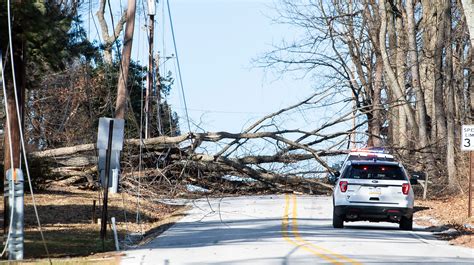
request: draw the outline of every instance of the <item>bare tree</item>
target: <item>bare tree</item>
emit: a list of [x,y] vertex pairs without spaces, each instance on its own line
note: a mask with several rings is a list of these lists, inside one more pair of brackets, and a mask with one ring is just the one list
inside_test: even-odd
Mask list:
[[412,86],[415,91],[416,97],[416,111],[418,120],[419,132],[419,140],[420,145],[418,147],[421,149],[428,147],[429,137],[427,127],[427,118],[425,100],[423,91],[421,86],[420,77],[419,67],[418,50],[418,46],[416,40],[415,22],[414,9],[415,4],[413,0],[408,0],[406,4],[407,22],[407,31],[409,51],[408,54],[411,67]]
[[[123,29],[124,24],[127,20],[127,10],[124,11],[114,27],[112,24],[113,30],[112,34],[109,33],[109,28],[107,22],[105,18],[107,0],[99,0],[99,8],[96,14],[101,30],[103,40],[104,54],[104,59],[107,64],[111,65],[113,60],[112,56],[112,52],[113,46],[116,42],[119,36]],[[110,15],[113,16],[113,14]]]
[[446,17],[447,23],[445,23],[446,27],[446,35],[448,38],[448,43],[446,46],[445,80],[446,78],[446,98],[447,128],[447,149],[446,156],[449,188],[454,192],[460,191],[462,192],[456,175],[456,171],[455,136],[455,96],[453,78],[453,53],[451,36],[452,18],[451,14],[452,10],[450,1],[449,0],[444,11]]
[[327,82],[344,82],[351,92],[358,108],[367,118],[367,145],[382,145],[392,148],[411,168],[428,168],[437,179],[439,185],[448,184],[456,192],[455,182],[460,179],[456,174],[456,144],[455,136],[463,118],[462,111],[468,105],[472,109],[472,57],[472,47],[469,47],[463,24],[466,18],[455,14],[462,8],[458,1],[438,0],[434,1],[392,0],[376,1],[366,0],[341,2],[335,1],[328,2],[307,0],[293,1],[282,0],[279,9],[279,21],[304,29],[306,33],[303,38],[293,43],[285,43],[263,57],[263,66],[276,68],[284,72],[302,71],[306,74],[323,70],[333,73]]

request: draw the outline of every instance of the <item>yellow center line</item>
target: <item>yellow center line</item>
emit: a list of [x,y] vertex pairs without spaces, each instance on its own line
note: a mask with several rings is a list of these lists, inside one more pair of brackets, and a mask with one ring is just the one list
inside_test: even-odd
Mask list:
[[[291,196],[293,201],[292,216],[292,230],[294,239],[289,238],[289,216],[290,200],[290,196],[285,195],[285,208],[284,215],[282,221],[282,234],[285,240],[292,244],[300,247],[314,254],[319,257],[328,261],[334,264],[342,264],[344,263],[338,260],[342,260],[352,264],[360,265],[361,263],[347,257],[315,245],[303,239],[300,235],[298,230],[297,217],[297,204],[295,196]],[[329,256],[332,255],[333,257]]]
[[[331,263],[336,264],[342,264],[342,263],[318,251],[308,247],[306,243],[298,242],[300,243],[296,242],[301,240],[293,240],[293,239],[289,237],[289,217],[290,197],[287,195],[285,195],[285,208],[284,215],[282,221],[282,234],[284,239],[288,242],[305,250],[314,254],[319,257],[328,261]],[[295,220],[293,217],[293,232],[294,234]]]

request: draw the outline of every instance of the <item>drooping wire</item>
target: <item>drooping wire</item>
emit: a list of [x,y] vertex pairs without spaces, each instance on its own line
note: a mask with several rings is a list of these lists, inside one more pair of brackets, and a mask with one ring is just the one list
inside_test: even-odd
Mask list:
[[187,104],[183,82],[182,75],[179,58],[174,29],[172,15],[170,7],[169,0],[167,0],[167,7],[169,20],[170,24],[171,32],[174,48],[176,59],[177,66],[178,70],[178,74],[180,85],[181,90],[183,97],[183,102],[185,109],[185,114],[186,116],[189,133],[192,133],[188,111]]
[[[160,69],[164,77],[165,75],[166,77],[166,63],[167,59],[166,52],[166,43],[165,39],[166,35],[165,25],[166,20],[165,5],[165,1],[162,1],[162,37],[163,63],[161,68]],[[172,111],[170,105],[168,105],[168,111],[167,109],[168,114],[169,124],[169,132],[170,136],[173,136],[173,128],[172,115]],[[165,93],[165,101],[169,102],[168,101],[168,97]]]
[[[166,61],[166,43],[165,39],[166,35],[165,28],[165,20],[166,22],[165,13],[165,1],[162,1],[162,39],[163,59],[165,63]],[[162,71],[164,77],[166,74],[166,64],[163,64]]]
[[12,73],[12,77],[14,90],[15,100],[15,105],[17,114],[18,124],[20,136],[20,140],[27,176],[31,196],[34,210],[38,225],[39,230],[41,237],[48,259],[49,263],[52,264],[52,263],[47,245],[44,236],[39,216],[36,204],[36,200],[34,194],[33,187],[29,170],[28,160],[26,155],[26,151],[24,138],[19,106],[18,99],[18,95],[16,81],[14,60],[13,51],[12,36],[11,15],[10,0],[7,0],[8,25],[8,29],[10,50],[11,61]]

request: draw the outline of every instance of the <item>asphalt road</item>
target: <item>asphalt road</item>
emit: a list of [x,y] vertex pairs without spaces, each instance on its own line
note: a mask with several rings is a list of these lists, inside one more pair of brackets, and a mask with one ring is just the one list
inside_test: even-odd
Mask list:
[[192,201],[193,209],[189,211],[188,215],[160,236],[145,246],[127,251],[122,259],[122,264],[155,264],[159,265],[192,264],[385,264],[390,263],[403,264],[412,263],[435,264],[474,264],[474,250],[466,248],[453,246],[444,241],[436,240],[432,233],[426,231],[421,227],[415,225],[414,231],[400,231],[397,224],[360,222],[346,223],[345,229],[332,229],[332,205],[330,197],[279,195],[275,196],[226,198]]

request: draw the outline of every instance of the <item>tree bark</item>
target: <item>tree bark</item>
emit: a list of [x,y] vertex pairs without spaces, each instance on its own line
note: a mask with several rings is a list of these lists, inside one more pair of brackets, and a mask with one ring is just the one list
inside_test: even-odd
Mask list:
[[411,129],[415,132],[415,135],[418,135],[418,127],[415,116],[415,113],[413,109],[408,103],[405,96],[404,89],[402,89],[404,84],[399,84],[396,76],[391,66],[390,61],[386,47],[387,21],[387,12],[385,2],[385,1],[380,1],[381,23],[381,29],[379,39],[384,68],[386,80],[397,99],[401,101],[404,110],[407,116],[407,119]]
[[[389,125],[389,142],[393,147],[398,148],[400,147],[401,138],[404,137],[399,133],[400,129],[400,110],[399,112],[400,107],[396,105],[397,100],[393,94],[393,92],[388,89],[386,89],[387,96],[389,105],[390,106],[387,111],[388,115]],[[399,63],[400,60],[404,58],[401,54],[403,53],[401,47],[397,46],[397,42],[401,42],[396,39],[401,37],[396,34],[396,26],[395,19],[390,19],[388,22],[388,41],[389,49],[392,53],[390,57],[395,58],[393,66],[391,66],[395,68],[397,77],[399,83],[406,83],[400,79],[404,79],[404,75],[400,68],[404,68],[404,65]],[[373,41],[378,42],[378,38]],[[406,143],[406,138],[404,142]]]
[[118,84],[116,105],[115,112],[115,118],[124,119],[127,107],[128,96],[127,89],[128,74],[131,55],[133,36],[134,30],[135,18],[136,0],[128,0],[127,19],[124,40],[124,44],[122,54],[122,61],[120,67]]
[[425,98],[425,101],[429,123],[428,134],[429,132],[433,141],[436,137],[435,127],[436,128],[435,122],[436,122],[434,111],[434,89],[435,85],[434,52],[436,44],[436,24],[438,13],[433,0],[421,0],[422,6],[422,11],[423,19],[421,24],[423,28],[422,38],[423,40],[423,45],[421,48],[422,57],[423,59],[420,63],[420,69],[421,83]]
[[436,138],[435,138],[440,144],[446,141],[447,130],[446,125],[446,115],[445,108],[444,93],[443,89],[444,87],[443,64],[443,51],[445,47],[446,37],[445,31],[447,22],[444,10],[446,5],[446,1],[450,0],[439,0],[436,5],[438,13],[436,41],[436,47],[434,51],[435,69],[435,73],[434,102],[435,126]]
[[453,57],[451,29],[452,22],[451,7],[450,1],[447,1],[446,7],[443,14],[446,18],[446,31],[445,29],[446,36],[445,40],[447,44],[446,47],[446,67],[445,72],[447,95],[446,101],[447,123],[447,147],[446,158],[449,188],[453,192],[457,192],[461,191],[457,177],[456,167],[455,158],[456,160],[455,143],[455,96],[453,80]]
[[[406,79],[407,50],[406,46],[407,38],[404,30],[405,26],[402,17],[394,15],[392,20],[394,24],[394,36],[396,31],[396,37],[393,49],[395,50],[396,60],[395,66],[398,84],[403,84],[403,99],[405,99],[406,95],[405,89]],[[398,141],[398,145],[396,147],[400,148],[400,156],[407,156],[407,151],[410,147],[410,132],[407,121],[407,116],[406,111],[402,104],[405,104],[402,99],[398,98],[393,90],[390,91],[392,104],[394,104],[395,113],[398,115],[395,118],[397,127],[395,131],[395,137]]]
[[382,146],[381,130],[382,124],[382,112],[381,97],[381,93],[383,85],[383,63],[379,54],[376,59],[375,80],[374,79],[373,91],[374,91],[372,100],[373,112],[372,125],[371,127],[372,131],[370,132],[373,139],[373,146],[378,147]]
[[418,53],[418,47],[416,41],[414,6],[415,4],[413,0],[407,0],[407,6],[406,10],[407,14],[407,27],[408,45],[409,47],[408,51],[409,65],[411,65],[411,69],[412,85],[415,91],[416,95],[416,111],[418,120],[419,130],[419,136],[418,134],[419,141],[416,141],[418,149],[423,149],[428,146],[427,119],[426,109],[424,97],[424,94],[421,87],[420,78],[419,66]]
[[[466,74],[467,80],[465,79],[464,66],[466,62],[465,49],[465,45],[463,45],[463,39],[458,39],[455,43],[455,48],[453,58],[453,83],[455,90],[455,113],[456,129],[459,129],[461,125],[468,120],[470,108],[468,108],[468,101],[465,99],[468,98],[464,96],[465,92],[465,85],[469,80],[469,73],[467,76]],[[468,61],[471,58],[467,57]],[[452,37],[455,38],[455,36]]]

